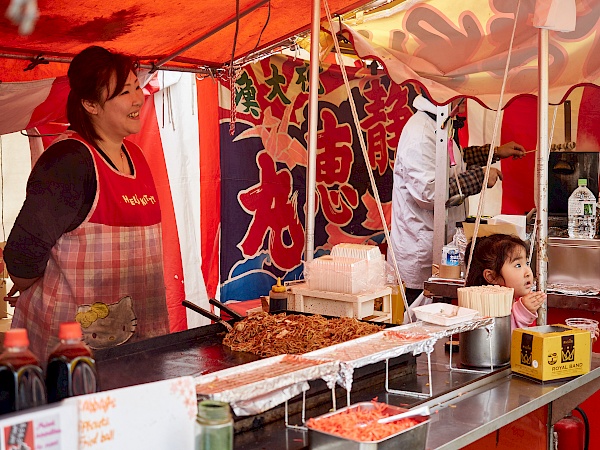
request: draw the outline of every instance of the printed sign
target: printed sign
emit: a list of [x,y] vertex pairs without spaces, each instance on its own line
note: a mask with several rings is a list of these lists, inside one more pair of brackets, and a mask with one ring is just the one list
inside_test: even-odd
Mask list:
[[192,376],[174,379],[66,399],[64,403],[75,402],[78,412],[79,450],[116,450],[140,448],[194,450],[194,427],[197,408],[195,386]]
[[75,408],[60,404],[56,404],[28,410],[0,421],[0,450],[72,450],[77,448],[77,430],[75,426],[77,413]]

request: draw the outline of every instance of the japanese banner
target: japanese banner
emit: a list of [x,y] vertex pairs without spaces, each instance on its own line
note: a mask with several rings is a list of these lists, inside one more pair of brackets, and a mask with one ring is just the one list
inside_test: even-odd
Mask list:
[[[234,83],[235,123],[233,136],[229,132],[231,121],[231,87],[227,82],[220,87],[221,169],[221,237],[221,300],[245,300],[267,295],[277,276],[287,281],[302,278],[305,241],[306,168],[307,163],[309,67],[304,61],[278,55],[245,67]],[[413,95],[412,89],[394,84],[381,73],[372,76],[370,68],[348,68],[348,74],[361,128],[368,152],[368,163],[364,161],[345,86],[338,65],[322,65],[320,74],[317,149],[315,241],[315,256],[322,254],[339,242],[365,243],[382,241],[382,226],[367,171],[372,170],[388,222],[391,205],[392,167],[400,131],[412,112],[408,106]]]

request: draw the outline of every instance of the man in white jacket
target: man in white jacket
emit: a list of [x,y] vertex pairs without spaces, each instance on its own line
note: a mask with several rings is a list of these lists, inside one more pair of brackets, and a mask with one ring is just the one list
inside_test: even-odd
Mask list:
[[[436,131],[436,106],[423,96],[419,94],[412,103],[416,113],[406,122],[401,134],[395,159],[392,201],[392,218],[391,237],[392,245],[388,247],[388,261],[395,254],[401,276],[406,285],[407,300],[410,305],[423,290],[424,282],[431,276],[433,257],[434,201],[435,193],[436,149],[435,135]],[[462,156],[459,147],[454,144],[454,158],[457,163],[458,177],[462,194],[468,196],[480,193],[483,183],[484,173],[490,145],[464,148]],[[494,160],[510,157],[519,158],[524,157],[524,148],[518,144],[511,142],[496,148]],[[463,204],[448,208],[448,235],[452,237],[456,221],[465,220],[465,208]],[[497,180],[502,178],[501,172],[495,168],[491,168],[487,187],[493,187]],[[455,178],[449,177],[449,197],[459,193]],[[467,170],[463,170],[466,163]]]

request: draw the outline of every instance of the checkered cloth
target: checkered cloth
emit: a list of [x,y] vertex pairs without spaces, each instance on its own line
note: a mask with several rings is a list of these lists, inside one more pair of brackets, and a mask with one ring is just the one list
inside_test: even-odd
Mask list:
[[[486,165],[490,148],[490,143],[483,146],[475,146],[467,147],[462,150],[463,158],[467,166],[467,170],[458,174],[458,177],[462,191],[465,196],[470,196],[479,193],[482,188]],[[454,176],[449,177],[449,198],[459,193]],[[494,155],[493,162],[498,161],[498,157]]]

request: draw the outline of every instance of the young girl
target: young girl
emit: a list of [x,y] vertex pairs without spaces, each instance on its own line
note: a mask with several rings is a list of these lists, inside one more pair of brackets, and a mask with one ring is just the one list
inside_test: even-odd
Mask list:
[[[538,316],[537,311],[546,300],[546,294],[542,292],[532,292],[533,273],[527,262],[527,251],[526,244],[520,239],[514,236],[502,234],[496,234],[477,239],[472,262],[466,282],[466,286],[477,286],[489,284],[509,287],[514,289],[514,302],[512,307],[511,330],[529,326]],[[471,243],[466,248],[465,257],[469,258]]]

